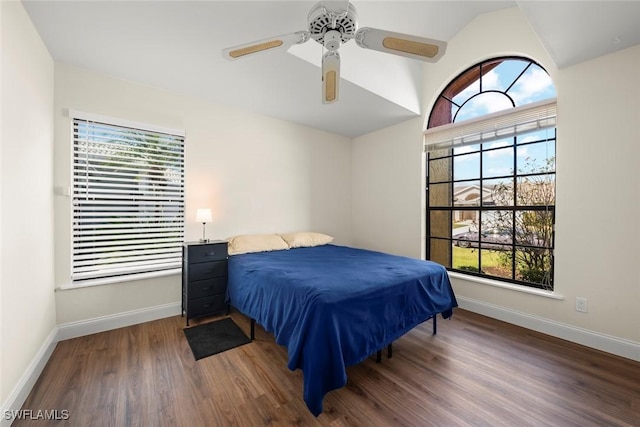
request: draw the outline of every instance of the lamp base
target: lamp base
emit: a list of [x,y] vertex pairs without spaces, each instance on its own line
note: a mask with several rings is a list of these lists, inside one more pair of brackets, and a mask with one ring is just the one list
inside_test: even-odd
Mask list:
[[200,239],[200,243],[208,243],[209,241],[210,240],[206,238],[205,228],[206,224],[205,222],[202,223],[203,227],[202,238]]

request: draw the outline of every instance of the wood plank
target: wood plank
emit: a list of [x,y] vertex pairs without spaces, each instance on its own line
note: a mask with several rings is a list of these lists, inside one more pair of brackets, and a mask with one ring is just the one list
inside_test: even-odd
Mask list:
[[[311,415],[302,399],[303,378],[301,372],[288,370],[286,349],[276,344],[272,335],[256,326],[256,341],[223,353],[195,361],[183,333],[184,319],[178,316],[60,342],[22,408],[34,410],[69,410],[69,425],[240,426],[278,425],[331,426],[486,426],[507,425],[564,426],[640,426],[640,363],[581,346],[462,310],[456,310],[452,320],[439,322],[437,335],[431,334],[431,322],[423,323],[394,343],[394,357],[376,365],[374,357],[347,369],[349,383],[343,388],[329,393],[324,399],[324,411],[318,418]],[[230,315],[248,335],[250,320],[235,311]],[[48,425],[45,421],[15,420],[13,426]],[[194,324],[209,322],[217,318],[197,319]]]

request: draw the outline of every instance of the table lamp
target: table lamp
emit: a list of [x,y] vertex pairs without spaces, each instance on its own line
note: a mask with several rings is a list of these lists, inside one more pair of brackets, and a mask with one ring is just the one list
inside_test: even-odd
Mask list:
[[205,236],[205,227],[207,222],[212,222],[212,216],[211,209],[207,208],[201,208],[197,209],[196,217],[196,221],[198,222],[202,222],[203,228],[203,232],[202,239],[199,239],[201,240],[199,241],[204,243],[209,241]]

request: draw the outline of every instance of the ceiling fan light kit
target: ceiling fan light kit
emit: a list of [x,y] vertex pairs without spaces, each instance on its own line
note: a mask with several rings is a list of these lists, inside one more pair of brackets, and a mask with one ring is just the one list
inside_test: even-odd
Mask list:
[[422,37],[366,27],[358,29],[358,21],[355,7],[350,3],[331,1],[319,1],[308,14],[308,30],[300,31],[244,44],[225,49],[221,53],[230,61],[250,55],[273,50],[286,49],[296,44],[303,44],[311,38],[326,49],[322,57],[322,103],[332,103],[338,100],[340,73],[340,57],[338,50],[341,45],[354,38],[359,47],[428,62],[435,62],[441,58],[446,49],[446,42]]

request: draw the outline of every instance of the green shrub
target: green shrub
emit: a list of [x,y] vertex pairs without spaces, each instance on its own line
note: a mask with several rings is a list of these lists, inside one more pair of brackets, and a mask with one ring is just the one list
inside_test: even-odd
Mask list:
[[546,275],[547,274],[545,270],[538,268],[531,268],[523,267],[520,272],[522,275],[522,279],[527,282],[536,283],[540,284],[545,283]]

